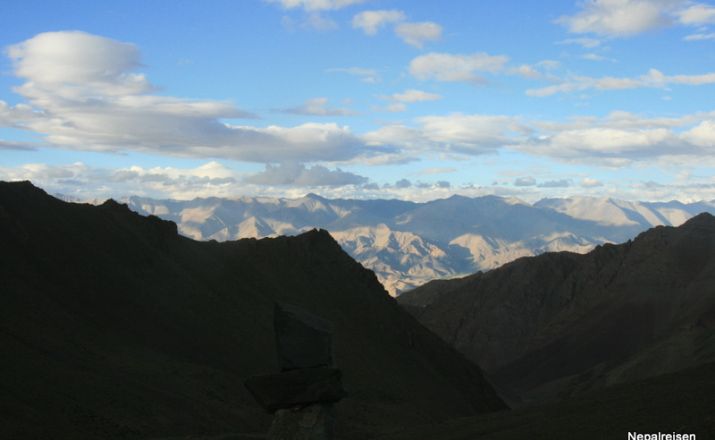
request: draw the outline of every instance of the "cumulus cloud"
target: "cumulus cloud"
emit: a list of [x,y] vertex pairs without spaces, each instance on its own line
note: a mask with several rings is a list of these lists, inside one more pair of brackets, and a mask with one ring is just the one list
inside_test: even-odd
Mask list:
[[623,112],[615,112],[603,118],[588,118],[574,121],[570,124],[545,124],[533,121],[534,135],[518,144],[513,144],[512,148],[532,154],[546,156],[571,162],[620,167],[637,161],[653,163],[660,159],[672,162],[676,158],[681,161],[697,163],[712,159],[715,142],[715,114],[709,113],[688,115],[678,118],[645,118]]
[[[15,74],[26,82],[14,89],[28,101],[9,110],[6,104],[0,110],[3,119],[10,117],[12,126],[43,134],[47,143],[61,148],[97,151],[134,151],[182,156],[224,158],[265,163],[280,160],[346,160],[364,153],[362,141],[347,128],[332,124],[305,124],[294,127],[259,127],[224,123],[226,119],[252,118],[252,114],[238,109],[229,102],[192,100],[151,94],[155,88],[144,75],[134,72],[140,64],[139,50],[133,45],[81,32],[46,32],[9,48],[7,52],[14,64]],[[28,112],[23,106],[29,106],[33,110]]]
[[407,110],[407,104],[410,104],[419,102],[434,101],[442,99],[442,95],[427,92],[415,89],[408,89],[403,92],[383,97],[391,102],[386,109],[392,112],[399,112]]
[[370,10],[368,11],[364,11],[355,15],[352,20],[352,24],[353,28],[360,29],[367,35],[376,35],[380,28],[388,24],[404,21],[406,17],[403,11],[397,10]]
[[715,7],[706,4],[696,3],[695,4],[691,4],[676,13],[679,22],[685,25],[692,25],[697,26],[709,24],[715,24]]
[[697,146],[707,149],[712,149],[715,144],[715,120],[704,120],[689,130],[685,131],[682,136],[683,139]]
[[435,52],[415,57],[410,63],[409,70],[411,75],[420,80],[434,80],[448,82],[461,82],[482,83],[486,80],[480,75],[485,72],[494,73],[502,71],[509,58],[503,55],[490,55],[486,53],[478,53],[462,55],[458,54],[436,53]]
[[339,169],[331,170],[323,166],[315,165],[309,168],[303,164],[295,163],[286,163],[278,165],[273,165],[267,164],[265,170],[261,172],[245,178],[244,182],[263,185],[285,185],[311,187],[316,186],[334,186],[357,185],[367,183],[368,179],[362,176],[349,172],[343,171]]
[[369,83],[378,83],[381,79],[378,71],[374,69],[359,67],[341,67],[339,68],[332,68],[327,70],[327,72],[332,73],[343,73],[354,76],[358,77],[362,82]]
[[328,99],[324,97],[319,97],[310,99],[300,106],[281,109],[277,109],[277,111],[299,115],[322,116],[350,116],[356,114],[349,109],[343,108],[332,108],[328,107]]
[[293,9],[300,8],[309,11],[317,11],[336,10],[365,2],[365,0],[263,0],[269,3],[280,4],[285,9]]
[[676,7],[683,4],[683,0],[594,0],[586,2],[582,2],[580,11],[574,15],[559,17],[556,22],[566,27],[571,33],[592,33],[600,35],[622,37],[640,33],[670,24],[671,20],[670,15]]
[[586,177],[581,180],[581,186],[585,188],[591,188],[603,186],[603,183],[597,179]]
[[581,3],[580,11],[573,15],[560,16],[556,22],[564,26],[572,33],[591,33],[608,37],[623,37],[630,36],[655,29],[676,24],[687,26],[701,26],[715,23],[715,7],[707,4],[686,0],[595,0]]
[[116,198],[128,195],[140,195],[163,198],[185,199],[204,196],[220,196],[229,197],[236,194],[237,177],[235,172],[217,162],[208,162],[195,168],[154,167],[148,168],[137,166],[116,169],[92,167],[80,162],[62,165],[51,165],[39,163],[31,163],[12,168],[8,167],[0,167],[0,180],[29,180],[51,193],[62,194],[85,200],[103,200],[110,197]]
[[451,152],[470,155],[492,153],[504,146],[518,141],[518,138],[524,134],[526,129],[517,119],[509,116],[451,114],[446,116],[433,116],[421,117],[417,119],[418,127],[410,127],[399,124],[386,126],[364,135],[364,139],[371,145],[391,145],[408,150],[443,152]]
[[431,22],[417,22],[413,23],[404,23],[398,24],[395,28],[395,33],[406,43],[421,49],[426,42],[439,40],[442,35],[442,27],[438,24]]
[[584,76],[576,76],[562,81],[561,83],[541,88],[527,90],[526,94],[530,96],[541,97],[549,96],[560,93],[567,93],[588,90],[620,90],[642,88],[664,88],[671,85],[684,85],[697,86],[715,83],[715,72],[693,75],[666,75],[656,69],[650,69],[647,73],[637,77],[616,77],[608,76],[599,78]]
[[400,102],[409,103],[413,103],[427,101],[433,101],[441,99],[443,96],[436,94],[414,89],[408,89],[403,92],[390,95],[390,99]]
[[404,155],[414,154],[418,155],[452,153],[460,155],[476,155],[494,153],[503,149],[519,151],[532,155],[549,157],[568,162],[617,167],[636,162],[653,162],[661,159],[677,157],[696,163],[715,156],[715,112],[693,114],[675,118],[648,118],[622,111],[618,111],[601,118],[591,117],[579,117],[563,122],[532,120],[504,115],[456,114],[416,118],[411,126],[403,123],[387,125],[362,136],[369,145],[380,146],[389,145],[399,149]]

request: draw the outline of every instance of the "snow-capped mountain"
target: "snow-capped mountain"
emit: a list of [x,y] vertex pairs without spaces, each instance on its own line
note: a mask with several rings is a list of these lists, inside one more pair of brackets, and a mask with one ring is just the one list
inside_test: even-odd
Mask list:
[[683,203],[679,202],[653,203],[579,197],[564,199],[544,199],[532,204],[515,199],[492,196],[473,198],[458,196],[422,203],[393,200],[331,200],[312,194],[296,199],[245,197],[234,199],[207,198],[182,201],[130,197],[127,201],[130,208],[140,213],[151,214],[176,222],[181,233],[198,240],[229,240],[296,234],[316,227],[327,229],[350,255],[375,272],[388,291],[394,296],[436,278],[448,278],[497,267],[518,258],[553,251],[587,252],[596,245],[608,242],[622,242],[653,226],[662,225],[678,226],[701,211],[715,212],[715,202]]

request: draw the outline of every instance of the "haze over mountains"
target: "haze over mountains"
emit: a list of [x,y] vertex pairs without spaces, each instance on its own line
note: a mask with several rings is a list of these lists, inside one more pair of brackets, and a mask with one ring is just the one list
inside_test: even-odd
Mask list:
[[536,255],[549,251],[587,252],[597,245],[608,242],[622,242],[653,226],[662,225],[676,226],[700,212],[715,212],[715,201],[685,204],[677,201],[664,203],[638,202],[580,197],[565,199],[544,199],[532,204],[515,199],[492,196],[473,198],[458,196],[422,203],[394,200],[363,200],[327,199],[314,194],[295,199],[242,197],[235,199],[210,198],[181,201],[131,197],[126,200],[130,208],[142,214],[152,214],[177,223],[180,233],[198,240],[225,240],[292,235],[317,227],[328,230],[347,252],[366,267],[374,271],[387,290],[395,295],[435,279],[448,278],[494,268],[524,256]]
[[701,365],[715,361],[715,217],[703,212],[678,227],[656,227],[642,233],[628,243],[603,245],[584,255],[562,252],[520,259],[497,269],[460,279],[435,281],[398,297],[398,301],[410,310],[424,324],[485,369],[496,386],[515,403],[532,402],[566,397],[610,385],[638,380]]

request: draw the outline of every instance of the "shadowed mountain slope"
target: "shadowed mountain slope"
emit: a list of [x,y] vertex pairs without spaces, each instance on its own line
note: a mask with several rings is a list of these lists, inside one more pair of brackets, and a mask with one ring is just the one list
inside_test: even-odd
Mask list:
[[619,385],[582,394],[560,402],[451,420],[443,423],[407,427],[401,432],[385,436],[379,440],[572,440],[628,439],[628,432],[644,434],[669,434],[695,434],[698,439],[709,439],[715,431],[715,415],[712,410],[715,406],[715,363],[701,366],[633,383]]
[[536,401],[575,394],[607,385],[640,379],[678,370],[715,360],[715,218],[709,214],[699,214],[679,227],[657,227],[640,234],[635,240],[619,245],[602,245],[585,255],[563,252],[519,259],[498,269],[456,280],[434,282],[402,295],[398,300],[424,324],[484,368],[501,391],[514,400]]
[[312,231],[296,237],[230,242],[196,242],[177,234],[176,224],[152,216],[144,218],[112,200],[98,206],[63,203],[30,184],[0,182],[0,280],[0,421],[0,438],[146,438],[264,431],[270,421],[243,387],[243,380],[251,375],[278,371],[272,324],[273,303],[277,300],[300,306],[335,323],[335,361],[342,370],[349,397],[337,405],[339,438],[368,438],[375,432],[425,421],[439,421],[455,416],[466,416],[505,407],[476,367],[405,313],[384,291],[373,274],[351,259],[325,231]]

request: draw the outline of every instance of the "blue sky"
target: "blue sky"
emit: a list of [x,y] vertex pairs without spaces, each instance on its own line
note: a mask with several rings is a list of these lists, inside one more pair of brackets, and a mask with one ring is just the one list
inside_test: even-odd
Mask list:
[[0,180],[29,179],[49,190],[85,198],[119,197],[132,194],[179,198],[252,195],[297,196],[313,191],[330,197],[392,197],[421,200],[458,194],[497,194],[530,200],[577,195],[647,200],[715,200],[715,108],[715,4],[707,1],[673,0],[507,1],[290,0],[107,2],[4,1],[0,18]]

